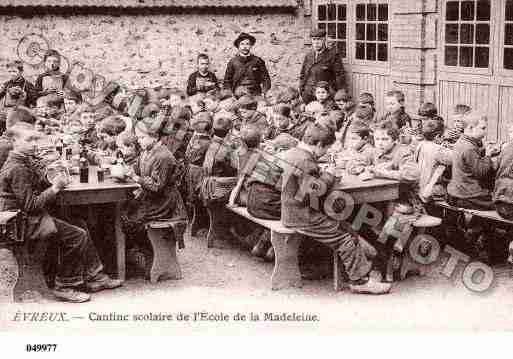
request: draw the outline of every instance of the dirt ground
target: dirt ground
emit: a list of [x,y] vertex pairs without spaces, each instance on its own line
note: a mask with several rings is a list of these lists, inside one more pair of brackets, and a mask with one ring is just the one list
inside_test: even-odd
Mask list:
[[[348,291],[334,292],[332,279],[305,281],[303,287],[276,291],[270,290],[270,281],[273,265],[252,256],[235,244],[223,241],[217,242],[217,248],[208,249],[204,238],[186,239],[186,248],[178,252],[184,278],[178,281],[172,280],[151,284],[143,278],[129,278],[122,288],[94,294],[91,302],[80,304],[58,303],[46,292],[38,303],[17,303],[0,309],[0,329],[10,331],[44,331],[51,327],[53,332],[63,334],[85,332],[122,331],[124,335],[130,333],[159,334],[176,333],[183,334],[210,333],[221,334],[275,333],[321,333],[336,334],[343,331],[378,330],[509,330],[513,328],[512,297],[513,286],[512,269],[506,264],[494,267],[495,281],[491,289],[481,294],[469,291],[461,282],[462,265],[458,266],[452,277],[448,278],[441,274],[442,263],[431,267],[426,277],[412,276],[394,285],[391,293],[384,296],[354,295]],[[19,321],[16,312],[24,313],[34,311],[65,312],[67,322]],[[303,313],[306,320],[264,321],[265,313]],[[105,321],[94,320],[97,314],[126,314],[129,320]],[[194,312],[216,313],[211,321],[193,320]],[[172,320],[149,320],[149,312],[156,314],[172,314]],[[247,316],[242,320],[234,320],[237,313]],[[137,321],[133,315],[140,315]]]

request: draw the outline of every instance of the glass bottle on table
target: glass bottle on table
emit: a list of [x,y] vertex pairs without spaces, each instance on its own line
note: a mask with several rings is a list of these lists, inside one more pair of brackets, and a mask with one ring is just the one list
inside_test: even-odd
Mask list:
[[87,158],[83,157],[81,157],[80,160],[79,169],[80,183],[88,183],[89,181],[89,168]]

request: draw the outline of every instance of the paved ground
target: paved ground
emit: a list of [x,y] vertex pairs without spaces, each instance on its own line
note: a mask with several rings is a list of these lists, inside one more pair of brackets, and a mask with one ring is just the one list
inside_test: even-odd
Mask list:
[[[185,279],[178,281],[166,281],[153,285],[141,278],[129,279],[123,288],[94,295],[92,302],[81,304],[57,303],[47,295],[38,303],[12,305],[0,309],[0,329],[11,331],[20,330],[34,330],[46,332],[50,327],[53,333],[66,333],[92,330],[96,332],[107,330],[149,334],[166,333],[212,333],[241,334],[257,332],[277,332],[336,333],[341,331],[378,330],[434,330],[447,329],[486,330],[502,329],[509,330],[513,328],[513,288],[512,271],[507,265],[495,267],[496,282],[492,289],[483,294],[476,294],[466,289],[461,282],[461,266],[450,280],[440,274],[440,267],[433,267],[426,277],[410,277],[396,285],[390,294],[385,296],[366,296],[350,294],[347,290],[337,293],[333,292],[331,280],[305,281],[303,288],[275,291],[269,289],[272,264],[262,262],[236,246],[224,242],[220,243],[224,248],[206,249],[206,241],[200,239],[186,241],[187,248],[178,253]],[[65,312],[66,322],[48,323],[14,321],[17,311],[27,312],[36,311]],[[318,321],[263,321],[265,312],[282,313],[304,313],[311,316],[316,315]],[[229,321],[200,321],[192,321],[193,312],[222,313],[230,317]],[[148,315],[151,311],[154,315],[161,313],[174,315],[172,321],[134,321],[134,314]],[[90,321],[90,314],[95,320],[96,313],[107,313],[128,314],[128,321]],[[180,312],[191,315],[189,321],[178,321],[177,316]],[[233,321],[238,311],[246,316],[246,321]],[[250,321],[251,313],[258,314],[260,321]]]

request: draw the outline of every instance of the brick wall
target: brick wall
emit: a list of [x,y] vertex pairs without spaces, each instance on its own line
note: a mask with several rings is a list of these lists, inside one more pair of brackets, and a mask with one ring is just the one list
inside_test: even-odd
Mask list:
[[[297,85],[301,62],[306,51],[304,39],[307,27],[300,11],[296,13],[256,14],[210,14],[206,13],[157,15],[122,15],[118,16],[100,15],[46,15],[29,18],[1,15],[0,20],[3,41],[0,50],[0,67],[8,60],[16,59],[17,44],[22,37],[30,33],[43,34],[51,46],[62,53],[72,63],[78,60],[94,72],[130,87],[154,86],[159,85],[184,87],[188,75],[194,70],[198,52],[206,52],[211,56],[213,69],[219,77],[223,77],[227,61],[236,53],[232,42],[241,31],[248,32],[256,36],[257,42],[253,52],[265,60],[274,84],[287,84]],[[34,80],[40,68],[30,68],[25,71]],[[0,81],[5,81],[5,71],[0,70]]]

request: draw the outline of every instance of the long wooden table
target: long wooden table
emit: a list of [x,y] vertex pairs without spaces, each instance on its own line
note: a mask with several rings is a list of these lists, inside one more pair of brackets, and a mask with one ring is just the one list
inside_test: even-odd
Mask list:
[[129,198],[129,193],[140,187],[134,183],[119,183],[108,177],[103,182],[99,183],[97,179],[97,167],[91,166],[89,169],[89,183],[80,183],[78,175],[72,177],[72,183],[59,193],[57,199],[57,203],[66,213],[66,209],[72,206],[84,205],[88,206],[96,204],[113,204],[115,221],[114,226],[114,230],[116,250],[116,262],[118,278],[124,281],[126,276],[125,253],[125,236],[122,230],[121,221],[121,203]]
[[395,200],[399,198],[399,182],[395,180],[376,178],[366,181],[362,181],[358,176],[350,175],[345,175],[334,184],[332,190],[338,190],[350,195],[353,199],[355,204],[372,203],[390,201]]

